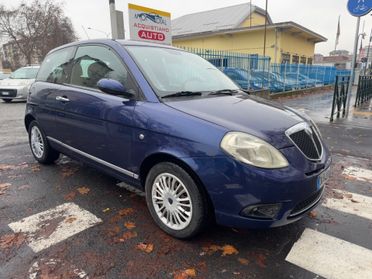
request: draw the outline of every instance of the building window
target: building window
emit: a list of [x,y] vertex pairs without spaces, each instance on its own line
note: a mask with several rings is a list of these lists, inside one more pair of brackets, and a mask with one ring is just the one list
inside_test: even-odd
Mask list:
[[307,60],[307,64],[310,65],[314,64],[313,63],[313,58],[308,58]]
[[303,56],[302,55],[300,63],[302,64],[306,64],[306,58],[307,57]]
[[293,55],[292,58],[292,64],[298,64],[299,62],[299,56],[297,55]]
[[282,62],[280,63],[284,64],[288,64],[290,63],[290,59],[291,57],[289,53],[282,53]]

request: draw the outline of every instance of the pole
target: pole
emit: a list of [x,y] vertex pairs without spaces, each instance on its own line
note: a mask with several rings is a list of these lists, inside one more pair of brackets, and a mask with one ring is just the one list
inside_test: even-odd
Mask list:
[[364,75],[366,75],[366,72],[368,67],[369,61],[369,57],[371,45],[372,35],[372,27],[371,30],[370,34],[368,47],[367,54],[367,60],[364,71]]
[[355,76],[355,68],[357,55],[358,49],[359,34],[360,24],[360,17],[358,17],[357,20],[355,36],[354,43],[354,50],[352,62],[351,67],[351,76],[349,82],[347,97],[346,113],[346,117],[348,117],[350,104],[351,97],[352,91],[352,87]]
[[110,17],[111,23],[111,31],[112,39],[118,39],[118,33],[116,11],[115,4],[115,0],[109,0]]
[[266,0],[265,13],[265,21],[264,36],[264,43],[263,56],[266,56],[266,41],[267,27],[267,23],[268,11],[267,13],[268,9],[268,0]]
[[253,17],[252,8],[252,0],[250,0],[250,27],[252,27],[252,15]]

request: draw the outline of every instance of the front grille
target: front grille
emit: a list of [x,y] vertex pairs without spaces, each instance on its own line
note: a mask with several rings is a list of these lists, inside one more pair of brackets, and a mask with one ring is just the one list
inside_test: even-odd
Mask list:
[[324,187],[314,193],[310,196],[296,205],[291,212],[289,216],[289,218],[292,218],[297,216],[306,211],[315,205],[320,199],[322,195],[324,188]]
[[17,90],[15,89],[0,89],[0,97],[16,97],[17,95]]
[[313,127],[309,127],[304,125],[300,125],[301,129],[298,129],[292,132],[289,130],[288,136],[297,147],[308,159],[313,160],[319,160],[322,155],[322,146],[319,138],[316,132]]

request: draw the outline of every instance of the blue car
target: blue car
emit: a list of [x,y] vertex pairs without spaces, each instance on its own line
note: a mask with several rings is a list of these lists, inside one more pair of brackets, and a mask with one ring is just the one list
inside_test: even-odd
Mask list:
[[268,228],[285,225],[298,220],[318,204],[323,194],[331,163],[330,154],[321,137],[318,128],[311,119],[287,107],[245,93],[218,69],[201,57],[173,47],[132,41],[91,40],[65,45],[53,50],[47,55],[29,92],[25,116],[25,125],[28,132],[30,148],[35,159],[42,164],[50,164],[56,161],[61,153],[86,163],[146,193],[147,206],[156,224],[167,233],[177,238],[190,238],[205,229],[211,219],[222,225],[243,228]]

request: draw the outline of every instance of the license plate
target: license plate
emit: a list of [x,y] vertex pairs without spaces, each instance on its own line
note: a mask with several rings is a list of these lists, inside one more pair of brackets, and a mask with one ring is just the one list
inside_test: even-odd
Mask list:
[[6,91],[3,91],[1,92],[3,96],[7,96],[11,94],[10,93]]
[[329,167],[319,175],[317,179],[317,188],[320,189],[321,189],[328,180],[330,177],[330,167]]

